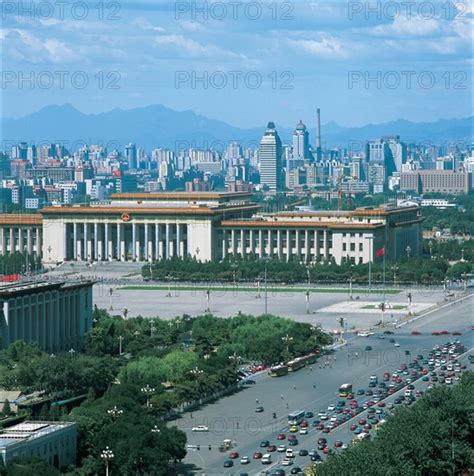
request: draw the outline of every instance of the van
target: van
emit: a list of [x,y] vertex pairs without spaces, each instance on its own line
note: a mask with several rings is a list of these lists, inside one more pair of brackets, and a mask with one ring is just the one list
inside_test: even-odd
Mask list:
[[268,453],[263,456],[261,461],[263,465],[264,464],[271,464],[272,462],[271,458],[271,454],[268,454]]

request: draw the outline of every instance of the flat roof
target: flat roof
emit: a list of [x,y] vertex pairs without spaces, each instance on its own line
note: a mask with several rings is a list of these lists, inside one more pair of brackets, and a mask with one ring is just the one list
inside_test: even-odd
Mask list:
[[62,429],[69,427],[74,426],[75,422],[42,422],[26,421],[13,426],[12,426],[0,431],[0,448],[5,447],[22,442],[32,440]]
[[216,200],[222,198],[247,198],[252,196],[252,192],[228,192],[225,191],[221,192],[164,192],[142,193],[120,193],[112,194],[111,197],[113,200],[122,199],[132,200],[136,199],[141,200],[164,200],[177,199],[200,200],[198,199],[207,200]]
[[386,226],[382,223],[369,223],[347,222],[332,222],[310,221],[280,221],[258,220],[249,219],[251,220],[225,220],[221,222],[221,227],[257,228],[255,227],[268,228],[317,228],[340,229],[358,229],[362,230],[367,229],[373,229]]
[[35,214],[0,214],[0,225],[42,225],[42,218],[41,214],[37,213]]
[[73,289],[77,287],[82,287],[94,285],[94,281],[90,280],[86,281],[81,281],[69,282],[61,281],[51,282],[47,281],[18,283],[10,284],[0,285],[0,299],[4,299],[18,295],[22,295],[30,293],[35,293],[60,289],[64,290]]

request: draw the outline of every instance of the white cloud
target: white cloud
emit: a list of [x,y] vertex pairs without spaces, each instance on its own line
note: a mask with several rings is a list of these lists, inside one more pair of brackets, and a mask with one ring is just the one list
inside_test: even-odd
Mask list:
[[289,39],[288,44],[293,47],[304,51],[312,55],[328,57],[342,57],[346,56],[346,52],[345,52],[341,41],[331,36],[327,36],[320,39],[321,40],[301,39],[297,40]]
[[394,16],[393,24],[381,25],[375,27],[368,32],[376,36],[404,37],[423,36],[431,35],[439,31],[440,25],[438,21],[434,18],[424,18],[414,15],[398,14]]

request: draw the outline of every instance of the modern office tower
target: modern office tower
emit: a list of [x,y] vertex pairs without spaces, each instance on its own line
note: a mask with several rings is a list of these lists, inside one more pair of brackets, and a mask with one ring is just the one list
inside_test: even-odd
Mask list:
[[10,158],[7,155],[0,152],[0,180],[9,177],[11,172]]
[[260,171],[260,179],[261,185],[266,186],[271,192],[275,192],[281,190],[283,185],[282,174],[282,143],[277,131],[273,122],[269,122],[266,131],[261,140],[259,149]]
[[[395,171],[397,172],[401,172],[402,166],[407,160],[407,149],[406,144],[400,141],[400,136],[396,135],[392,136],[385,136],[384,139],[387,143],[391,154],[387,157],[387,161],[385,165],[390,172],[390,175]],[[392,168],[395,170],[390,171],[390,168]]]
[[318,162],[322,160],[322,154],[321,133],[321,125],[320,114],[320,110],[318,107],[317,112],[317,118],[316,139],[316,159]]
[[32,145],[28,147],[27,152],[27,160],[34,166],[37,160],[37,149],[35,145]]
[[352,158],[351,167],[351,175],[353,179],[361,181],[365,181],[366,179],[365,171],[363,165],[363,158],[359,156],[356,156]]
[[310,158],[309,143],[309,134],[306,127],[304,123],[300,119],[300,121],[297,125],[293,135],[293,160],[307,160]]
[[380,164],[370,164],[369,162],[368,169],[368,182],[373,185],[373,189],[374,193],[383,193],[386,180],[385,167]]
[[233,142],[228,145],[225,155],[228,160],[237,159],[243,157],[242,147],[241,147],[239,143],[235,142]]
[[11,152],[11,156],[13,160],[27,160],[28,150],[28,144],[25,142],[21,142],[18,144],[13,146]]
[[138,164],[137,155],[137,149],[135,144],[131,143],[129,143],[125,148],[125,157],[128,164],[129,170],[133,170],[137,169]]

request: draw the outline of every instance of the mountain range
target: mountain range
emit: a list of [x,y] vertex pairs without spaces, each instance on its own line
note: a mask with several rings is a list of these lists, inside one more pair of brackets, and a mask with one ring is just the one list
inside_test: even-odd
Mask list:
[[[43,143],[64,143],[69,150],[74,150],[84,144],[106,144],[110,150],[114,148],[121,149],[130,142],[136,143],[139,147],[149,150],[160,147],[164,148],[179,149],[190,147],[197,148],[214,148],[221,151],[231,141],[239,141],[243,146],[256,147],[265,129],[266,123],[262,127],[245,129],[232,126],[223,121],[208,118],[190,111],[176,111],[161,105],[154,105],[126,110],[120,109],[94,114],[86,114],[79,111],[69,104],[47,106],[36,112],[19,118],[2,118],[1,140],[4,145],[22,141],[39,144]],[[441,119],[435,122],[424,122],[416,123],[401,119],[379,124],[370,124],[360,127],[345,127],[333,122],[322,125],[322,140],[324,148],[345,147],[354,150],[361,148],[364,141],[381,137],[385,135],[399,135],[404,142],[423,142],[437,144],[470,144],[473,139],[473,116],[459,119]],[[276,125],[283,142],[289,143],[294,129]],[[314,143],[314,124],[306,123],[311,134],[310,139]]]

